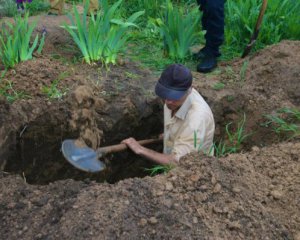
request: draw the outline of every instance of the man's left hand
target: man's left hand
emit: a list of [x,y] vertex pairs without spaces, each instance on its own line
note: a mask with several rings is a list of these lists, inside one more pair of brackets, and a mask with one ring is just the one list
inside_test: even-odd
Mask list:
[[126,139],[122,141],[122,143],[127,145],[135,154],[140,155],[141,151],[143,147],[133,138],[132,137],[127,139]]

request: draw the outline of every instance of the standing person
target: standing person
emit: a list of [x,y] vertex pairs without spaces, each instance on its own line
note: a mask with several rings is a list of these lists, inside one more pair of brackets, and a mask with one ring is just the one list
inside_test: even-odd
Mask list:
[[17,7],[17,11],[21,13],[23,13],[25,11],[24,2],[26,3],[26,2],[30,3],[33,1],[31,0],[16,0]]
[[197,66],[197,71],[205,73],[209,72],[214,69],[217,65],[217,57],[221,56],[219,49],[224,40],[224,6],[225,0],[197,0],[200,9],[203,13],[202,18],[202,27],[206,32],[205,36],[206,42],[205,47],[200,50],[196,55],[196,58],[201,61]]
[[[164,70],[155,87],[155,91],[158,96],[164,100],[164,132],[163,136],[164,140],[164,149],[163,153],[157,152],[140,145],[134,138],[129,138],[122,141],[124,143],[135,153],[148,159],[158,164],[163,164],[161,165],[178,163],[180,159],[187,154],[192,152],[196,152],[200,150],[210,155],[213,155],[213,140],[215,125],[213,115],[211,109],[202,97],[192,86],[192,75],[189,69],[180,64],[172,64]],[[196,140],[197,146],[194,146]]]

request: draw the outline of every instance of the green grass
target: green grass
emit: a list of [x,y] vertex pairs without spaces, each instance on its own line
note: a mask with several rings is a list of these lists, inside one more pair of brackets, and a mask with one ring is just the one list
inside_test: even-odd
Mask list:
[[13,83],[10,81],[6,81],[5,83],[1,84],[0,89],[0,96],[2,96],[6,98],[6,99],[9,103],[13,103],[15,101],[19,99],[28,98],[29,98],[29,95],[21,91],[20,92],[15,90],[13,87]]
[[215,156],[219,157],[227,155],[227,154],[236,153],[241,150],[242,144],[251,134],[245,132],[245,128],[246,116],[244,115],[242,120],[240,120],[235,128],[231,128],[233,123],[228,123],[225,128],[226,133],[226,137],[225,140],[220,140],[219,142],[215,142],[214,145]]
[[153,167],[148,169],[147,167],[145,170],[146,171],[150,173],[150,176],[154,176],[160,174],[165,174],[167,173],[175,167],[172,165],[157,165]]
[[58,84],[66,77],[70,74],[66,72],[62,72],[64,73],[59,74],[58,78],[54,80],[53,81],[50,85],[51,86],[43,86],[42,89],[42,93],[46,94],[47,97],[51,99],[59,99],[63,97],[67,92],[67,89],[61,90],[58,88]]
[[296,109],[287,108],[283,108],[278,110],[277,110],[276,114],[272,115],[267,115],[265,116],[269,121],[264,124],[264,126],[271,126],[274,132],[283,138],[292,139],[300,136],[300,110]]
[[214,84],[212,88],[217,91],[222,90],[225,86],[225,84],[221,82],[217,82],[219,83]]
[[[227,0],[225,6],[225,41],[222,47],[223,54],[223,59],[231,59],[234,57],[240,56],[243,50],[249,41],[253,31],[260,10],[261,2],[260,0]],[[256,50],[272,44],[277,43],[283,39],[300,40],[300,20],[299,16],[300,10],[300,1],[288,0],[273,0],[268,2],[268,4],[261,27],[260,33],[254,48]]]

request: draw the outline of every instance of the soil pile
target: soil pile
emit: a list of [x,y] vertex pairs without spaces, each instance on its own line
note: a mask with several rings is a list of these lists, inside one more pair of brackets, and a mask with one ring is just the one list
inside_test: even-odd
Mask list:
[[233,155],[220,159],[202,157],[197,155],[185,157],[182,162],[181,166],[167,174],[154,177],[138,178],[125,180],[113,185],[90,182],[75,182],[71,180],[60,181],[44,186],[34,186],[25,184],[22,177],[1,175],[1,202],[0,213],[2,217],[1,226],[1,237],[11,239],[127,239],[299,239],[300,207],[299,201],[300,187],[300,166],[299,162],[300,150],[300,143],[287,143],[261,149],[256,148],[250,153]]

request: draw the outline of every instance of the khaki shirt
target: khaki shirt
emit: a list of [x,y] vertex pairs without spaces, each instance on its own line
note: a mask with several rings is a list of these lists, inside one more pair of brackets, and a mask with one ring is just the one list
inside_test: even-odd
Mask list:
[[164,106],[164,154],[173,154],[178,161],[183,156],[189,153],[194,152],[203,151],[207,154],[213,156],[213,140],[215,125],[213,115],[211,109],[199,93],[194,88],[192,90],[182,105],[172,118],[171,113],[173,112],[167,108],[166,103]]

